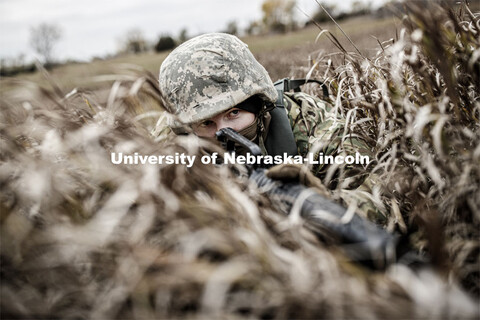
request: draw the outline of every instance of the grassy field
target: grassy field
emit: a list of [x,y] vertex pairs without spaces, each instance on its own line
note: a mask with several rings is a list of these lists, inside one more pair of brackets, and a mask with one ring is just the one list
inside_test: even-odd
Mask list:
[[[265,66],[273,80],[294,76],[303,76],[310,63],[309,56],[314,58],[319,54],[326,54],[340,51],[323,35],[316,41],[317,35],[321,32],[315,25],[300,30],[286,34],[247,37],[243,39],[248,45],[261,64]],[[75,88],[97,91],[103,91],[111,85],[112,81],[100,81],[106,79],[102,76],[117,73],[121,73],[126,64],[145,69],[153,73],[156,78],[161,63],[169,52],[156,53],[151,52],[137,55],[126,55],[104,60],[96,60],[89,63],[81,63],[62,65],[50,71],[50,76],[65,94]],[[370,17],[363,17],[345,21],[340,24],[342,28],[354,42],[357,47],[368,56],[380,48],[375,37],[383,41],[395,37],[396,26],[399,22],[392,19],[377,19]],[[32,74],[26,74],[11,78],[0,79],[0,94],[8,99],[20,82],[29,81],[37,83],[45,83],[45,78],[40,71]],[[333,23],[321,24],[324,29],[328,30],[340,40],[347,50],[353,50],[353,48],[337,27]]]
[[[196,160],[192,166],[164,163],[153,165],[114,164],[111,153],[169,156],[182,154],[195,157],[224,152],[218,145],[192,135],[163,135],[166,115],[156,86],[158,68],[165,55],[145,54],[55,68],[49,75],[58,86],[46,89],[20,82],[28,80],[49,86],[40,74],[24,75],[0,82],[5,99],[17,94],[20,101],[0,99],[0,319],[450,319],[480,319],[480,311],[480,111],[480,13],[437,6],[428,11],[413,1],[396,38],[396,22],[391,20],[358,19],[342,22],[342,27],[352,39],[360,53],[331,25],[325,25],[345,47],[345,52],[335,56],[330,53],[339,51],[324,35],[315,43],[319,30],[313,27],[289,34],[244,39],[274,79],[286,76],[304,76],[308,73],[328,83],[332,112],[325,112],[321,126],[331,121],[342,126],[331,139],[342,153],[349,150],[350,137],[359,137],[373,153],[369,166],[332,165],[321,178],[327,197],[349,208],[339,221],[346,224],[354,215],[370,217],[360,201],[366,194],[382,216],[371,217],[379,226],[402,239],[386,270],[371,269],[345,254],[346,250],[359,248],[338,239],[297,210],[308,200],[308,192],[297,197],[290,213],[285,210],[286,197],[278,197],[247,179],[244,166],[206,165]],[[119,71],[125,63],[152,71],[132,73],[129,79],[118,73],[108,81],[97,82],[99,76]],[[310,135],[312,153],[325,152],[324,133]],[[313,213],[336,225],[328,209]],[[354,179],[368,177],[359,188],[351,184]],[[302,108],[297,118],[317,115]],[[109,93],[107,100],[91,99],[95,95]],[[384,51],[373,36],[384,43]],[[64,95],[77,86],[78,92]]]

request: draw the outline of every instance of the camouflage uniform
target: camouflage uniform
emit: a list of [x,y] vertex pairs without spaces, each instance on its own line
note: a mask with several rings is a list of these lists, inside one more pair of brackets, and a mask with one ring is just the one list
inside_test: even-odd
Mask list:
[[[357,137],[345,135],[345,118],[335,112],[333,107],[328,103],[310,95],[300,92],[291,93],[287,92],[284,96],[284,102],[297,145],[299,154],[306,158],[307,153],[313,151],[317,159],[320,152],[325,156],[330,155],[353,155],[357,152],[364,156],[368,156],[372,162],[375,158],[374,154],[364,141]],[[329,184],[330,188],[336,187],[339,183],[344,182],[340,191],[341,198],[348,204],[355,201],[359,211],[367,218],[381,224],[386,223],[386,210],[384,204],[373,196],[373,191],[378,179],[376,175],[369,173],[358,165],[345,165],[344,179],[348,180],[338,181],[338,174],[332,178]],[[318,164],[311,167],[312,173],[323,181],[327,175],[327,171],[332,165]]]
[[[257,96],[264,102],[259,107],[259,114],[265,114],[266,110],[273,108],[276,102],[278,94],[267,72],[255,59],[245,43],[231,35],[219,33],[200,35],[184,43],[173,51],[161,65],[159,77],[159,84],[166,106],[176,117],[169,125],[176,132],[189,131],[185,128],[198,121],[210,118],[234,107],[253,96]],[[291,137],[291,143],[296,145],[299,154],[305,157],[306,153],[320,145],[319,151],[326,155],[354,154],[358,152],[373,159],[373,155],[364,142],[357,138],[343,137],[345,120],[335,113],[330,105],[316,98],[303,93],[285,93],[284,102],[289,118],[281,122],[288,131],[288,120],[293,131],[293,137],[282,129],[275,130],[278,143],[283,143],[287,136]],[[342,180],[341,196],[347,203],[356,202],[360,210],[365,216],[378,222],[382,216],[374,208],[382,203],[372,206],[372,187],[375,183],[373,178],[366,179],[366,173],[354,165],[345,167],[346,174],[339,176],[349,179],[347,185]],[[323,179],[327,174],[328,166],[317,165],[312,168],[314,174]],[[260,144],[264,144],[260,134]],[[263,122],[259,125],[263,129]],[[338,182],[338,178],[331,181]],[[275,136],[270,133],[271,139]]]

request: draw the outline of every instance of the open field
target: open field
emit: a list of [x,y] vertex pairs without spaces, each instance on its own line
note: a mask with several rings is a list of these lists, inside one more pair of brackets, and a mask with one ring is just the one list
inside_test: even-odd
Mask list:
[[[312,62],[326,55],[341,52],[323,33],[316,42],[317,37],[321,31],[315,26],[311,26],[301,31],[286,35],[280,35],[264,38],[245,38],[246,41],[261,64],[265,66],[273,81],[286,77],[304,77],[308,68],[312,66]],[[377,19],[370,17],[362,17],[345,21],[339,24],[348,36],[359,50],[367,57],[373,56],[377,51],[381,49],[378,41],[382,42],[387,41],[396,37],[396,33],[400,23],[397,18]],[[356,50],[343,34],[333,23],[320,25],[322,28],[328,31],[337,38],[344,48],[349,52]]]
[[[316,26],[310,26],[292,33],[266,36],[254,36],[243,38],[260,63],[265,66],[273,81],[284,77],[299,76],[305,75],[305,69],[310,66],[310,56],[314,59],[320,54],[327,54],[340,51],[323,34],[316,43],[316,38],[320,31]],[[136,55],[129,55],[103,60],[96,60],[89,63],[70,64],[57,67],[50,71],[50,75],[53,81],[66,93],[77,87],[84,89],[96,91],[103,91],[111,85],[112,81],[105,82],[95,77],[121,72],[122,66],[129,64],[148,70],[157,76],[160,64],[169,52],[162,53],[148,53]],[[395,37],[396,28],[399,24],[398,19],[377,19],[370,17],[362,17],[341,22],[341,26],[358,48],[368,56],[380,49],[376,37],[382,42]],[[45,82],[45,77],[39,72],[31,74],[26,74],[11,78],[0,79],[0,94],[8,98],[14,88],[18,86],[19,82],[30,81],[41,84]],[[336,26],[332,23],[320,25],[336,36],[348,51],[355,50]]]

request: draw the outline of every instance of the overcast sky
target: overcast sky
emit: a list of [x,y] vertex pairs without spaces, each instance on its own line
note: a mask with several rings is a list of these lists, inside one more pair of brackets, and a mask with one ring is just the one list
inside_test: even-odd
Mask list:
[[[262,18],[261,5],[264,0],[80,0],[76,1],[60,0],[0,0],[0,58],[14,58],[23,53],[28,61],[33,58],[34,53],[29,44],[30,28],[44,22],[59,25],[63,32],[62,37],[55,49],[54,56],[62,60],[69,59],[87,60],[95,56],[101,57],[115,52],[119,49],[121,37],[130,29],[137,28],[141,30],[146,39],[153,42],[162,34],[168,34],[177,37],[181,29],[186,28],[190,36],[206,32],[222,31],[230,21],[236,21],[241,29],[245,28],[250,22]],[[298,6],[310,15],[318,9],[318,4],[313,0],[297,0]],[[346,11],[353,0],[323,0],[324,3],[335,3]],[[373,7],[377,6],[384,0],[369,0]],[[298,16],[303,19],[304,15],[297,10]]]

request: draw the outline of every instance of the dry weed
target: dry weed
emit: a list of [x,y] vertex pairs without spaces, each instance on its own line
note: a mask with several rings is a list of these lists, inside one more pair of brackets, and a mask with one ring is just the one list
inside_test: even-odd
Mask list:
[[[191,136],[173,137],[157,132],[160,138],[154,140],[149,133],[163,112],[154,78],[147,73],[117,79],[106,101],[98,101],[89,93],[78,90],[66,95],[57,87],[49,90],[23,86],[33,94],[18,101],[2,101],[0,117],[1,303],[2,318],[151,319],[195,318],[200,319],[283,318],[474,318],[479,316],[476,301],[465,290],[478,294],[478,264],[479,188],[478,77],[472,73],[478,66],[478,16],[470,15],[464,21],[442,9],[435,26],[446,28],[434,53],[441,55],[463,49],[462,54],[450,54],[449,70],[434,62],[428,52],[432,30],[420,27],[416,17],[426,13],[414,12],[410,19],[413,33],[406,32],[373,61],[363,61],[350,54],[345,65],[332,65],[326,70],[333,95],[341,97],[340,112],[352,112],[349,129],[359,131],[378,153],[375,171],[384,178],[382,196],[395,204],[408,225],[408,231],[442,231],[451,265],[416,270],[395,264],[385,273],[371,272],[348,261],[334,248],[325,248],[304,226],[294,223],[276,211],[275,204],[265,197],[246,179],[224,166],[203,165],[197,160],[192,168],[180,165],[114,165],[110,160],[110,152],[201,155],[219,147]],[[441,234],[424,235],[430,251]],[[454,280],[461,279],[463,290]]]

